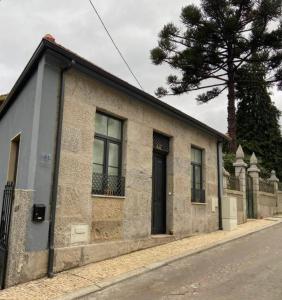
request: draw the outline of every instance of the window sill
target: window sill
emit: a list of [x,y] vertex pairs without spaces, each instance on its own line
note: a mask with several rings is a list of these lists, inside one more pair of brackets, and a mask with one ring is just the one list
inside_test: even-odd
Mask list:
[[191,202],[193,206],[194,205],[205,205],[203,206],[207,205],[206,201],[205,203],[199,202]]
[[108,199],[106,198],[110,199],[112,198],[115,199],[124,199],[127,197],[123,196],[118,196],[110,195],[106,195],[92,194],[91,196],[94,198],[104,198]]

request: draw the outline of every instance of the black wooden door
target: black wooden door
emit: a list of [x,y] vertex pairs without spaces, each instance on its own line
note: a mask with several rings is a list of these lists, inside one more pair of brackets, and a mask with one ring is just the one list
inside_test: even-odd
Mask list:
[[152,234],[162,234],[166,233],[166,155],[155,152],[153,154],[153,188],[152,211]]

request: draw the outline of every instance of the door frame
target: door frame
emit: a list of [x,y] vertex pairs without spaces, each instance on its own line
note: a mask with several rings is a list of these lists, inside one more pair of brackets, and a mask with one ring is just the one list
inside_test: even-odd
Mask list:
[[[9,155],[8,160],[7,171],[6,182],[12,182],[14,183],[14,187],[15,189],[17,180],[18,172],[18,168],[20,153],[21,144],[22,136],[22,132],[20,132],[14,136],[10,141]],[[14,148],[13,150],[14,144],[18,145],[17,146],[16,153],[14,153]]]

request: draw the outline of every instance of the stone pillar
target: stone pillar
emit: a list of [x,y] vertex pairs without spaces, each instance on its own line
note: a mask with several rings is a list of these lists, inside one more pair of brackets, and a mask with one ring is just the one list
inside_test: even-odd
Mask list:
[[260,171],[258,167],[257,166],[257,159],[255,153],[253,153],[250,159],[250,168],[248,168],[248,174],[252,177],[253,183],[253,200],[254,214],[256,218],[261,218],[260,204],[259,201],[259,175]]
[[272,170],[271,173],[271,175],[269,179],[267,180],[272,183],[273,183],[274,187],[275,194],[277,194],[278,190],[278,184],[279,180],[276,176],[276,174],[275,170]]
[[276,206],[275,213],[278,213],[279,209],[279,202],[278,187],[279,179],[277,178],[275,170],[272,170],[271,173],[271,175],[269,179],[267,180],[272,183],[273,183],[274,187],[274,190],[276,198]]
[[227,193],[227,181],[230,174],[223,167],[223,189],[222,210],[222,224],[223,230],[228,231],[235,229],[237,226],[237,199],[234,197],[229,197]]
[[240,189],[243,194],[243,213],[244,211],[243,218],[243,222],[246,222],[247,220],[247,216],[246,189],[246,169],[247,165],[244,161],[244,156],[245,156],[242,148],[240,144],[236,152],[236,159],[235,163],[233,163],[234,168],[235,166],[235,173],[236,177],[239,177],[240,187]]

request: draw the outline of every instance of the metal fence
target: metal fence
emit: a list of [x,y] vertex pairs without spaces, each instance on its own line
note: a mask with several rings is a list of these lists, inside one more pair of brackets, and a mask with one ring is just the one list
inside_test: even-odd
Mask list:
[[239,177],[235,176],[236,175],[232,175],[228,177],[227,182],[227,188],[231,190],[235,190],[240,191],[240,181]]
[[263,192],[270,193],[274,194],[275,192],[274,184],[265,180],[260,178],[259,183],[259,191]]
[[124,196],[125,190],[125,178],[120,176],[115,176],[103,174],[93,173],[92,186],[92,193],[95,194],[99,195],[120,196]]
[[4,287],[5,281],[6,269],[8,254],[8,247],[9,233],[12,208],[14,197],[14,183],[12,182],[8,182],[5,187],[3,197],[1,217],[0,228],[0,279],[1,289],[5,288]]

